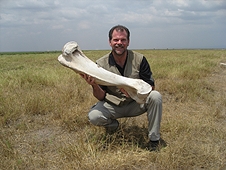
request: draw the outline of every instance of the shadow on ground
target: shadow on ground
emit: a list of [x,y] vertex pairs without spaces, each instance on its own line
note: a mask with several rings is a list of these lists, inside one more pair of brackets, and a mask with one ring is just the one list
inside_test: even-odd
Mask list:
[[[101,149],[111,149],[120,147],[133,148],[137,148],[137,147],[141,149],[148,150],[149,147],[148,130],[146,127],[140,127],[136,125],[132,125],[128,126],[124,125],[120,125],[119,129],[113,134],[111,135],[105,133],[105,132],[95,135],[95,141],[99,143]],[[159,151],[162,148],[167,146],[166,142],[162,139],[160,139]],[[90,138],[92,136],[91,134]]]

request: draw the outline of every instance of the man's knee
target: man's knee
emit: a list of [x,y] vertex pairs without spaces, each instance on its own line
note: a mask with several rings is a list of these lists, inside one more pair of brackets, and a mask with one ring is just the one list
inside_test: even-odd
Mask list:
[[160,93],[157,91],[155,90],[151,92],[149,96],[149,102],[153,102],[161,104],[162,102],[162,97]]
[[105,118],[101,112],[96,110],[91,110],[88,114],[89,121],[94,125],[101,126],[105,124],[106,124],[107,118]]
[[98,112],[94,111],[96,110],[91,110],[88,114],[88,118],[91,123],[95,125],[97,124],[99,115]]

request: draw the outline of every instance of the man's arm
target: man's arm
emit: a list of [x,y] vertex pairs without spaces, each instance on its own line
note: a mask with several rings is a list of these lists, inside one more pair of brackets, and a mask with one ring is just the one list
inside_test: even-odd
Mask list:
[[92,77],[86,74],[80,74],[82,78],[83,78],[85,79],[87,83],[91,85],[93,89],[93,93],[94,97],[96,97],[99,101],[100,99],[100,101],[104,99],[105,97],[106,92],[97,84],[95,83],[95,79]]
[[155,84],[154,80],[152,76],[152,72],[149,64],[145,57],[144,56],[140,66],[140,70],[139,74],[140,78],[152,86],[152,90],[156,89],[155,88]]

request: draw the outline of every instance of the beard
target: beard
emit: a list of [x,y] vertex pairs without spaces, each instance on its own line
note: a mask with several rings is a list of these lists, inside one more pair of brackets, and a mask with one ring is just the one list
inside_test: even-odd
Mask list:
[[123,45],[117,45],[113,48],[113,52],[119,56],[120,56],[124,55],[126,51],[127,51]]

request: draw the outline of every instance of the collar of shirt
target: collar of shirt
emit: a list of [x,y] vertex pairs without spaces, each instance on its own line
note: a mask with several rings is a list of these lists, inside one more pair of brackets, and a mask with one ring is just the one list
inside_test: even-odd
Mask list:
[[[114,66],[114,65],[118,65],[115,60],[113,55],[112,52],[109,54],[109,62],[108,60],[109,64],[109,65]],[[128,52],[127,54],[127,56],[126,60],[127,61],[128,56]],[[125,61],[125,63],[126,65],[126,63]],[[125,66],[124,64],[124,68]]]
[[115,60],[113,56],[112,51],[109,56],[109,65],[114,66],[116,66],[119,71],[121,74],[122,75],[124,75],[124,70],[127,62],[128,54],[127,52],[127,56],[126,61],[125,63],[123,67],[123,68],[118,65]]
[[112,51],[109,56],[109,65],[113,66],[117,64],[116,63],[113,56]]

